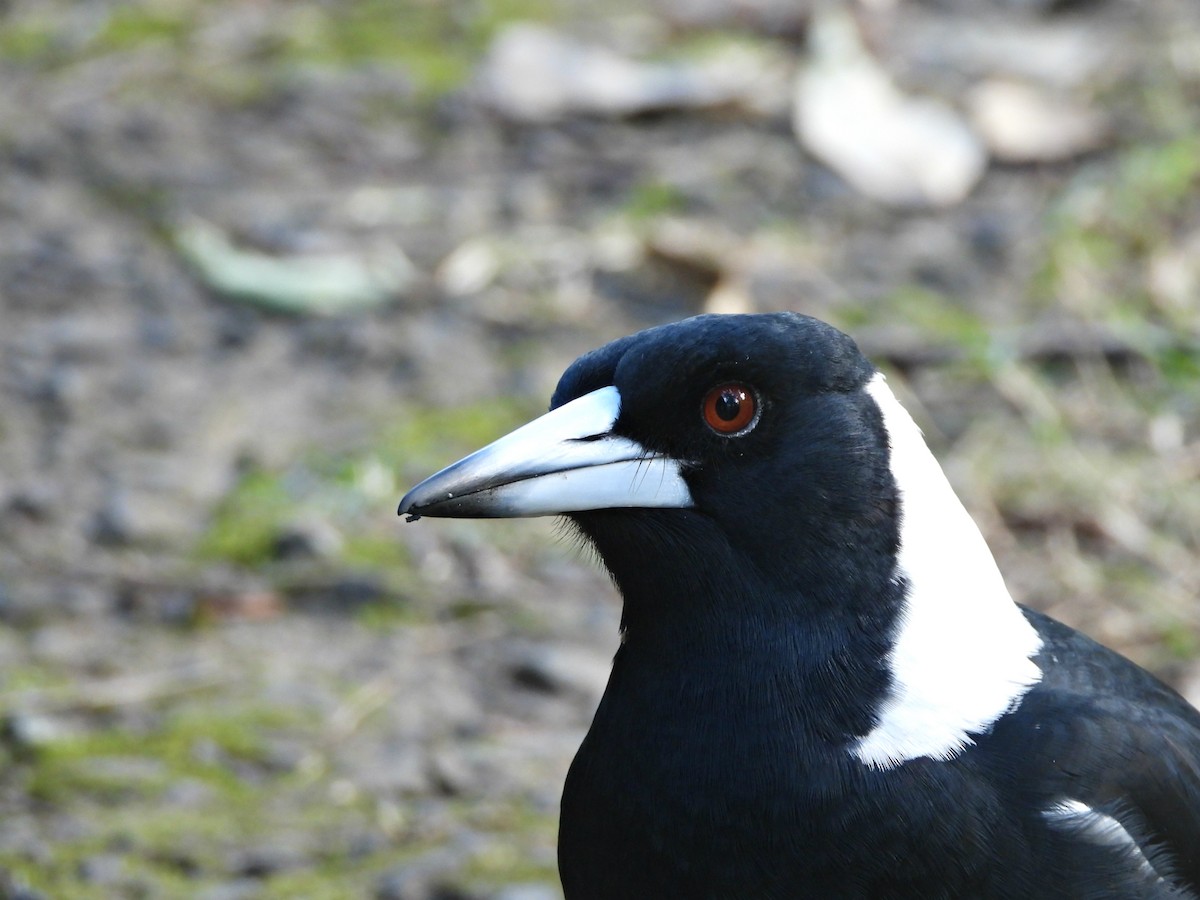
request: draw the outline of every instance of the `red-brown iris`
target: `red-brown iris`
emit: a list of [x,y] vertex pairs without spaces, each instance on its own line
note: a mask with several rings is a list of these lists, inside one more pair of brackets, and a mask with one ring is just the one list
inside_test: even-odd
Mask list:
[[746,430],[754,423],[758,405],[755,393],[746,385],[738,383],[727,383],[716,386],[707,393],[702,406],[702,413],[705,424],[720,435],[734,435]]

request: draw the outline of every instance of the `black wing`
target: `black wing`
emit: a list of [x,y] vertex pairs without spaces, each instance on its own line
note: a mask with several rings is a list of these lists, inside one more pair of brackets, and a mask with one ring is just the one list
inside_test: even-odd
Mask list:
[[1023,611],[1045,641],[1037,660],[1045,676],[1021,705],[1021,711],[1036,717],[1045,769],[1038,774],[1039,792],[1046,791],[1051,802],[1068,798],[1118,820],[1156,871],[1177,888],[1200,894],[1200,712],[1167,686],[1129,660],[1051,618],[1030,610]]

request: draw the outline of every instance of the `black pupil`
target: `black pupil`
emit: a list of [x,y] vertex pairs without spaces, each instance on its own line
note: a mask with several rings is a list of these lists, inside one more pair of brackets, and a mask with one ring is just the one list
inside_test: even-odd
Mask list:
[[724,421],[733,421],[739,414],[742,399],[740,391],[729,389],[722,391],[715,404],[715,411],[718,417]]

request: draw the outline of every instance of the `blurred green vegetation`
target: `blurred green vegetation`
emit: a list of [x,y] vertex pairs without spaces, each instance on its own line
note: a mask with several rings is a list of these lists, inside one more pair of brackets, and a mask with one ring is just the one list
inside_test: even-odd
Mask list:
[[271,5],[269,25],[258,29],[258,39],[242,48],[240,58],[229,59],[204,36],[205,30],[219,27],[222,16],[243,14],[235,2],[164,2],[160,0],[139,0],[109,6],[100,18],[65,3],[31,4],[9,16],[0,29],[0,60],[50,70],[105,54],[128,53],[149,47],[164,47],[174,51],[180,71],[198,84],[222,88],[229,99],[256,97],[255,82],[293,66],[314,64],[339,67],[395,64],[412,79],[415,98],[428,101],[464,84],[497,29],[516,20],[551,22],[561,16],[560,0],[476,0],[472,2],[430,2],[426,0],[348,0],[334,4],[299,3]]
[[336,564],[341,567],[367,570],[399,583],[408,577],[408,562],[403,544],[396,540],[391,519],[383,524],[370,512],[397,501],[406,486],[450,461],[504,434],[533,415],[528,398],[502,398],[472,406],[449,409],[402,409],[395,412],[372,446],[342,455],[313,455],[281,471],[248,471],[216,509],[212,522],[195,550],[200,560],[221,560],[252,568],[268,567],[277,557],[277,541],[289,524],[312,514],[331,524],[344,538]]
[[687,198],[678,187],[662,181],[649,181],[638,184],[633,187],[619,212],[633,222],[642,222],[666,215],[684,212],[687,206]]
[[[220,876],[246,848],[282,848],[284,864],[254,895],[269,898],[366,896],[382,873],[441,845],[441,835],[353,846],[354,836],[404,826],[404,814],[366,794],[341,795],[322,755],[329,724],[299,709],[196,696],[175,702],[137,726],[80,731],[13,755],[0,749],[9,785],[45,807],[70,804],[76,824],[55,840],[52,859],[29,858],[16,849],[0,845],[0,870],[56,899],[105,900],[114,896],[114,884],[81,880],[80,873],[96,858],[118,853],[122,860],[121,885],[143,884],[153,897],[190,898],[206,875]],[[460,801],[452,815],[470,827],[508,837],[486,844],[455,877],[470,885],[554,879],[553,865],[531,862],[524,848],[531,842],[552,843],[557,820],[551,811],[536,811],[514,800],[477,804]],[[312,749],[300,762],[278,758],[280,740]],[[293,867],[287,864],[289,849],[315,859]]]
[[516,20],[551,21],[557,14],[556,0],[486,0],[474,3],[373,0],[353,0],[310,15],[299,28],[294,30],[282,52],[287,61],[318,62],[351,65],[366,63],[400,63],[415,81],[419,96],[431,97],[463,85],[494,34],[502,25]]
[[1147,286],[1147,267],[1154,257],[1181,237],[1185,224],[1194,221],[1200,205],[1200,131],[1163,142],[1131,146],[1113,160],[1085,168],[1069,185],[1051,219],[1043,267],[1034,284],[1035,294],[1047,304],[1061,304],[1094,320],[1108,320],[1127,333],[1135,332],[1140,323],[1158,322],[1174,328],[1189,329],[1194,325],[1195,310],[1155,301]]
[[[477,598],[428,597],[414,571],[406,544],[396,538],[394,516],[378,512],[393,509],[405,489],[433,471],[502,435],[535,415],[527,399],[502,398],[485,403],[448,409],[406,409],[396,412],[370,446],[341,454],[312,454],[280,471],[254,470],[246,473],[215,510],[212,521],[194,549],[196,563],[225,563],[253,572],[286,599],[296,593],[311,594],[314,585],[366,578],[381,594],[359,605],[354,616],[361,626],[383,633],[430,618],[466,619],[491,611],[492,605]],[[316,560],[293,560],[280,553],[280,542],[294,524],[309,521],[333,530],[339,540]],[[541,549],[535,539],[501,523],[489,538],[507,546],[516,558],[527,560]],[[543,630],[543,623],[518,610],[508,613],[509,626],[533,634]],[[456,531],[459,541],[479,541],[477,523],[465,522]],[[204,623],[208,612],[200,606],[196,623]]]

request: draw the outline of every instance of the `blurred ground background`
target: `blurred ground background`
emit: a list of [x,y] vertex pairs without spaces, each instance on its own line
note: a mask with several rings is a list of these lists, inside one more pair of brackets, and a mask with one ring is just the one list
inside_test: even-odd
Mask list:
[[848,329],[887,370],[989,538],[1017,598],[1084,628],[1200,699],[1200,7],[1191,0],[883,2],[814,10],[802,0],[474,0],[206,0],[0,1],[0,898],[555,898],[556,802],[567,764],[592,714],[616,640],[617,601],[604,579],[547,521],[401,524],[393,508],[411,483],[543,409],[559,372],[581,351],[640,327],[707,310],[800,309]]

